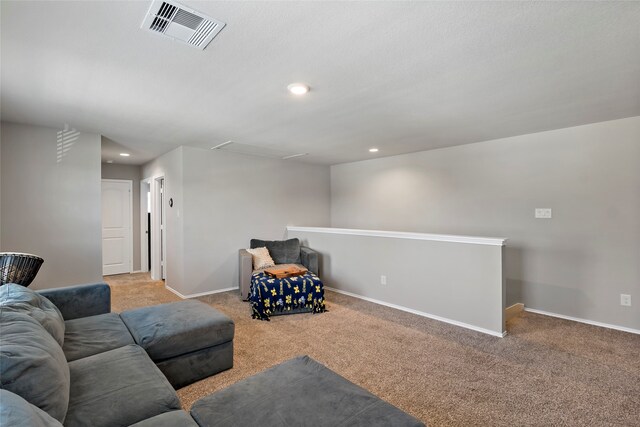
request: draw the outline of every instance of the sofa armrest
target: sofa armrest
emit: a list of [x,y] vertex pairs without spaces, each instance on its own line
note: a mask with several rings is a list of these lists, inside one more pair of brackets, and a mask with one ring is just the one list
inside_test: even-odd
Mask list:
[[307,247],[300,247],[301,262],[308,270],[317,275],[319,274],[319,253]]
[[60,310],[64,319],[68,320],[108,313],[111,311],[111,294],[109,285],[105,283],[98,283],[43,290],[37,292],[49,300]]
[[251,254],[244,249],[239,249],[239,287],[242,299],[248,299],[249,293],[250,291],[251,277],[253,270],[253,258]]

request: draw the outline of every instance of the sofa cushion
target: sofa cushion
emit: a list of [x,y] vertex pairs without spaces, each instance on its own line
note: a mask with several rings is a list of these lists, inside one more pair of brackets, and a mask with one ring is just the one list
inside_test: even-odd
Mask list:
[[154,361],[158,361],[185,354],[224,343],[232,340],[234,335],[234,325],[233,320],[206,304],[195,300],[183,301],[135,309],[123,312],[120,316],[130,331],[136,343],[145,349]]
[[273,260],[277,264],[301,264],[300,253],[300,241],[296,238],[283,241],[267,241],[256,239],[251,239],[250,244],[250,248],[267,247],[268,250]]
[[109,285],[105,283],[95,283],[40,290],[37,292],[55,304],[62,314],[63,318],[66,320],[108,313],[111,311],[111,293]]
[[198,427],[198,425],[187,412],[179,410],[181,411],[174,411],[165,413],[142,421],[135,424],[129,427]]
[[0,306],[3,311],[9,311],[24,312],[39,322],[48,333],[62,346],[64,338],[65,328],[64,320],[62,315],[56,306],[46,298],[30,289],[19,285],[10,283],[0,287]]
[[95,427],[118,426],[127,426],[148,418],[173,410],[180,409],[180,403],[173,388],[141,347],[133,344],[80,359],[69,363],[71,378],[71,386],[68,411],[64,424],[68,427],[90,426]]
[[321,426],[423,426],[423,423],[340,376],[307,356],[302,356],[283,363],[254,376],[250,377],[216,393],[198,400],[191,408],[191,414],[200,427],[215,426],[302,426],[306,425]]
[[117,313],[109,313],[100,315],[81,318],[65,321],[66,326],[65,337],[63,348],[67,361],[73,361],[78,359],[118,348],[135,343],[129,331]]
[[37,407],[31,404],[19,396],[6,390],[0,389],[0,426],[7,427],[20,427],[24,426],[35,427],[62,427],[61,423]]
[[32,317],[24,313],[7,311],[0,309],[0,377],[1,388],[19,395],[32,404],[47,412],[51,416],[61,422],[65,419],[69,397],[70,383],[70,375],[68,366],[62,349],[50,334]]

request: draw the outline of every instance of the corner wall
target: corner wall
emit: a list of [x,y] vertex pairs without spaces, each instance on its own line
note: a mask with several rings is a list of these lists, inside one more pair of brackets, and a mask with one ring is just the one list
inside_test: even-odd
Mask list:
[[[250,238],[272,240],[285,238],[286,225],[328,226],[330,221],[330,174],[329,167],[255,156],[244,155],[222,150],[206,150],[183,146],[184,161],[184,284],[179,290],[184,296],[225,289],[238,286],[238,249],[249,247]],[[181,205],[175,205],[168,210],[175,210]]]
[[142,166],[142,179],[164,175],[166,188],[165,200],[173,199],[173,207],[167,206],[167,286],[184,296],[191,296],[238,287],[238,249],[249,247],[250,238],[283,239],[287,225],[329,226],[330,217],[330,167],[238,154],[219,150],[213,151],[182,146]]
[[77,133],[70,129],[66,130],[2,122],[1,127],[2,150],[0,171],[2,190],[0,235],[2,250],[32,253],[43,257],[45,261],[31,287],[37,289],[56,287],[102,280],[100,151],[101,139],[98,134]]
[[[640,299],[640,148],[640,117],[624,119],[405,155],[331,166],[331,226],[336,227],[504,237],[509,239],[506,246],[507,305],[520,301],[530,308],[640,330],[640,314],[636,302]],[[553,219],[534,219],[534,208],[553,208]],[[634,307],[620,307],[620,293],[633,295]]]

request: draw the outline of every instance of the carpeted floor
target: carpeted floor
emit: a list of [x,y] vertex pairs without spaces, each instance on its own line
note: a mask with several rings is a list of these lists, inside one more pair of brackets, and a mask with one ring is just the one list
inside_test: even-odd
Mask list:
[[[198,298],[233,318],[236,326],[234,368],[179,390],[178,394],[186,410],[200,398],[297,355],[307,354],[353,382],[433,426],[640,426],[640,336],[529,313],[525,313],[509,322],[507,338],[496,338],[328,291],[326,296],[329,312],[321,314],[303,314],[274,317],[270,323],[251,319],[248,303],[242,302],[237,292],[227,292]],[[112,288],[113,311],[180,300],[165,289],[163,282],[151,281],[145,273],[106,277]]]

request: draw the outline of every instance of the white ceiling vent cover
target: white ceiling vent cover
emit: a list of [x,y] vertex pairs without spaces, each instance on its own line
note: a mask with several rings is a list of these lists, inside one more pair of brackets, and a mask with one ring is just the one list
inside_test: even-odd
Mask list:
[[182,42],[203,50],[219,32],[223,29],[226,24],[172,1],[160,0],[154,0],[142,24],[141,28],[146,29],[157,34],[161,34],[174,40]]

